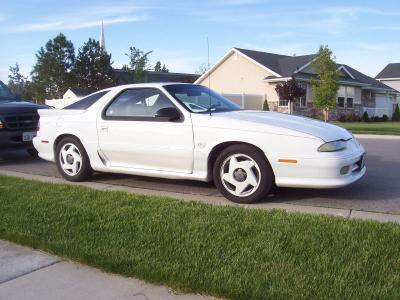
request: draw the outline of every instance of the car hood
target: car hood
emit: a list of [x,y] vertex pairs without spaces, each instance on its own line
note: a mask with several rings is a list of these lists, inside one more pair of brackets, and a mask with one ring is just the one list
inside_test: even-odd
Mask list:
[[37,104],[31,102],[25,101],[15,101],[11,100],[13,101],[0,101],[0,114],[3,115],[11,114],[26,113],[30,113],[38,111],[36,110],[38,109],[49,108],[48,106]]
[[[231,120],[248,123],[251,123],[255,126],[246,126],[246,129],[251,130],[252,127],[255,130],[267,131],[273,133],[275,129],[284,129],[294,132],[298,132],[315,137],[319,138],[326,142],[343,139],[347,140],[353,137],[346,129],[341,127],[320,121],[301,116],[297,116],[281,113],[272,112],[254,111],[241,110],[239,111],[220,113],[216,113],[212,115],[225,120],[222,123],[228,124],[230,119]],[[279,134],[284,133],[280,130],[279,130]]]

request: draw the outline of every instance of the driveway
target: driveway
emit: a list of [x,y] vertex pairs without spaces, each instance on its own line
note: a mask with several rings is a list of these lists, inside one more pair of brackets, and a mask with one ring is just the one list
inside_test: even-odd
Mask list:
[[[296,189],[280,188],[266,198],[264,202],[292,204],[308,206],[334,208],[363,211],[396,214],[400,214],[400,138],[395,139],[377,138],[358,138],[367,151],[367,173],[361,180],[345,188],[326,190]],[[150,191],[181,193],[200,196],[199,199],[209,197],[221,197],[221,201],[225,201],[213,185],[208,183],[159,179],[125,175],[107,174],[95,174],[92,181],[119,186],[125,186],[143,189]],[[5,152],[0,155],[0,170],[6,170],[52,177],[60,177],[54,164],[46,162],[38,158],[34,160],[23,152]]]

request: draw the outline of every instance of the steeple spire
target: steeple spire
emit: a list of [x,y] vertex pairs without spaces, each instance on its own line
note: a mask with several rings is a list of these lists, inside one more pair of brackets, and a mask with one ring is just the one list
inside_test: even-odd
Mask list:
[[101,30],[99,42],[100,43],[100,47],[104,52],[106,49],[105,44],[104,29],[103,24],[103,20],[101,23]]

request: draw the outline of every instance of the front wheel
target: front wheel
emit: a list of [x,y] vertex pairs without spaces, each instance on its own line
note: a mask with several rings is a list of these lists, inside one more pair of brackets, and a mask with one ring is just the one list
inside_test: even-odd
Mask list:
[[82,181],[88,178],[92,173],[92,171],[87,153],[82,145],[79,140],[73,137],[66,137],[60,141],[56,148],[56,161],[59,171],[63,177],[69,181]]
[[213,176],[215,184],[218,189],[225,197],[234,202],[241,203],[253,203],[265,198],[272,187],[274,182],[274,175],[271,167],[268,161],[262,152],[253,146],[240,144],[231,146],[222,151],[215,161],[213,172]]

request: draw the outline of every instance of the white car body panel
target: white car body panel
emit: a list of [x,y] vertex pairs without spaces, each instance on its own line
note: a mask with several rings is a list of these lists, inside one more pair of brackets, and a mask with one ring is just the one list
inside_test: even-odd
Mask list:
[[[175,179],[186,179],[206,181],[212,180],[209,165],[210,154],[214,148],[223,143],[246,143],[256,146],[264,152],[274,172],[276,185],[290,187],[327,188],[345,186],[359,179],[364,175],[366,168],[340,176],[340,169],[344,166],[353,166],[365,152],[363,148],[347,130],[337,126],[306,118],[271,112],[247,111],[220,112],[211,114],[199,113],[191,113],[187,110],[162,87],[169,83],[153,83],[121,86],[115,87],[87,110],[39,110],[40,120],[40,129],[33,142],[41,158],[55,162],[54,142],[64,135],[73,135],[79,139],[87,152],[92,167],[95,171],[121,173]],[[117,94],[126,89],[148,87],[160,89],[180,111],[184,118],[182,122],[125,121],[105,120],[101,117],[103,110]],[[317,152],[318,147],[326,142],[341,140],[348,140],[346,150],[334,152]],[[280,159],[297,161],[295,163],[280,162]]]

